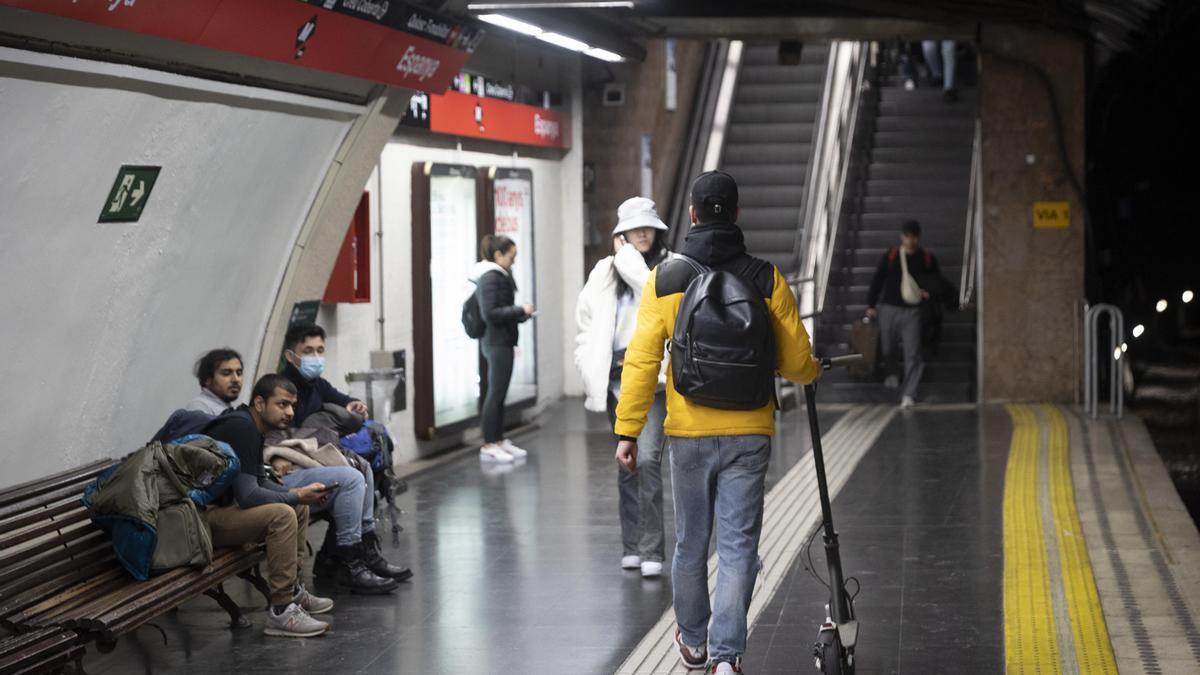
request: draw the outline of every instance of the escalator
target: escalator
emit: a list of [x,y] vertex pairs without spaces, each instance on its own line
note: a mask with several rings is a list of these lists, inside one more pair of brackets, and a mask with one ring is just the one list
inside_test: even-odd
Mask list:
[[[848,196],[834,250],[824,311],[817,321],[815,342],[824,353],[850,352],[849,337],[852,324],[864,317],[869,286],[877,265],[890,247],[899,245],[899,226],[904,219],[915,218],[922,224],[921,246],[936,255],[944,277],[957,286],[960,282],[976,119],[976,91],[974,86],[960,86],[960,101],[947,104],[939,88],[921,88],[908,92],[897,77],[876,77],[878,96],[859,113],[864,145],[858,152],[862,166],[857,179],[846,186]],[[916,399],[920,402],[968,402],[976,397],[976,318],[974,309],[945,312],[940,350],[926,357],[926,367]],[[825,383],[824,400],[896,402],[900,392],[886,389],[875,381],[855,382],[844,372],[833,371]],[[959,73],[974,73],[973,63],[960,62]]]
[[779,65],[779,42],[755,42],[746,44],[742,52],[736,90],[730,112],[720,166],[738,181],[740,212],[738,222],[743,230],[749,252],[778,266],[786,276],[795,269],[806,174],[810,158],[815,121],[818,115],[829,47],[827,43],[804,43],[798,65]]

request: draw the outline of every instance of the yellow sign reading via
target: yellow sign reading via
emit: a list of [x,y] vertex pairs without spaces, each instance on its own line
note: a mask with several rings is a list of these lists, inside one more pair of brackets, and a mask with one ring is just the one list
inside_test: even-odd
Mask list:
[[1070,227],[1070,202],[1062,201],[1060,202],[1033,202],[1033,222],[1035,229],[1064,229]]

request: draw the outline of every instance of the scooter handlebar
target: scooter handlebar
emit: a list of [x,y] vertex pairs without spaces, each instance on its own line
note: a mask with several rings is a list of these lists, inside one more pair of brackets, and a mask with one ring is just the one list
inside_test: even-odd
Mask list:
[[828,357],[820,359],[821,366],[825,371],[835,367],[847,366],[863,360],[863,355],[858,353],[832,357]]

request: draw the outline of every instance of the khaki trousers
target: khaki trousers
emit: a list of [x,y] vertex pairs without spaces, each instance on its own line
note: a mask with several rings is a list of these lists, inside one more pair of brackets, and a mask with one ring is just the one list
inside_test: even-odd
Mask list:
[[292,506],[280,503],[244,509],[234,505],[209,508],[205,514],[211,531],[214,548],[234,547],[265,542],[268,572],[267,579],[270,587],[272,604],[285,605],[292,601],[306,552],[306,539],[309,516],[308,505]]

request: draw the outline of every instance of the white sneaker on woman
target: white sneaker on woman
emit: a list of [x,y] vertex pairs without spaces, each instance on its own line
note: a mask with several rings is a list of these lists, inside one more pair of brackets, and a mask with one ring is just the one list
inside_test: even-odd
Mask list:
[[489,460],[499,462],[512,462],[514,458],[512,454],[503,449],[499,444],[493,443],[487,443],[481,447],[480,452],[481,459]]
[[624,555],[621,560],[621,568],[626,570],[633,569],[639,569],[642,563],[639,555]]
[[499,444],[500,448],[506,452],[514,458],[523,458],[529,455],[527,451],[515,445],[509,439],[504,439]]

